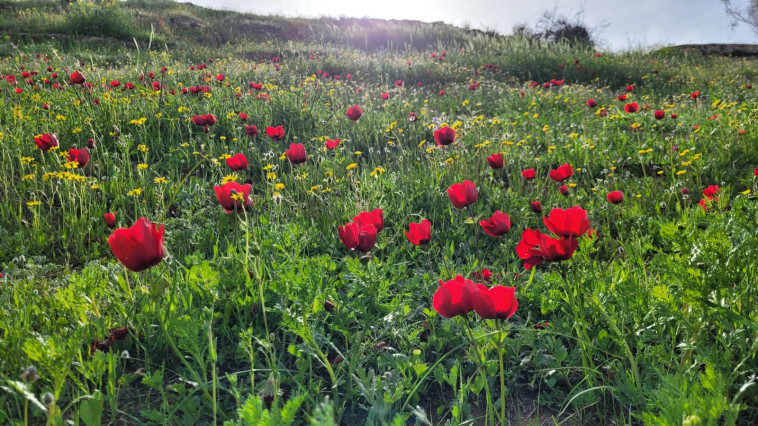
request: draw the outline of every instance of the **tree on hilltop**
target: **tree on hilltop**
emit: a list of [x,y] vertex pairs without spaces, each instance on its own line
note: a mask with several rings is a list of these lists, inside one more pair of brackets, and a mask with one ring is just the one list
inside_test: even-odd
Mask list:
[[749,4],[746,6],[738,6],[734,4],[733,0],[720,0],[724,6],[725,10],[732,20],[732,27],[736,26],[742,23],[748,25],[753,32],[758,36],[758,0],[749,0]]

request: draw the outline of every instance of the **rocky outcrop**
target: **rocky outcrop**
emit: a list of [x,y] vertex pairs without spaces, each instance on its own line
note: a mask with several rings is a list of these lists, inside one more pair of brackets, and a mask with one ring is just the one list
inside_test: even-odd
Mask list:
[[674,46],[673,48],[685,50],[693,50],[705,55],[715,55],[741,57],[758,57],[758,44],[687,44]]

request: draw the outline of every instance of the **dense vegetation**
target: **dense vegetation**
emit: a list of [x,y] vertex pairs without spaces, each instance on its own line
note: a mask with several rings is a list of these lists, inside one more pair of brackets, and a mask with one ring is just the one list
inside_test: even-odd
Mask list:
[[[0,2],[3,37],[0,90],[0,274],[0,423],[34,423],[427,424],[545,424],[754,424],[757,420],[758,281],[755,189],[758,170],[756,64],[754,60],[706,57],[673,50],[612,54],[586,46],[501,36],[436,24],[289,19],[213,11],[189,5],[144,0],[108,3]],[[481,283],[463,305],[435,296],[467,281]],[[122,243],[132,225],[143,230],[134,252]],[[531,244],[532,229],[544,234],[540,244]],[[491,291],[497,319],[486,313]],[[557,215],[575,215],[564,224],[556,224]],[[562,236],[563,225],[580,229]],[[430,236],[419,224],[430,221]]]

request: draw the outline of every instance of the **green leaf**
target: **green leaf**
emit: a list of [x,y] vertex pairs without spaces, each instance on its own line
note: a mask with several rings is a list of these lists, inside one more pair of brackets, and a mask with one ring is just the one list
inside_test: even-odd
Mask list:
[[83,422],[88,426],[100,425],[101,421],[104,399],[102,394],[98,389],[88,398],[81,402],[80,409],[80,416]]

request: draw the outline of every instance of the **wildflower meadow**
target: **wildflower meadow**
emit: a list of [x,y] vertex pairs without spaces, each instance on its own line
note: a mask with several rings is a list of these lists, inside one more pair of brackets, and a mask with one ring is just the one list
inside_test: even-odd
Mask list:
[[[0,57],[0,424],[310,424],[314,425],[569,424],[749,425],[758,422],[758,203],[758,92],[758,62],[750,58],[712,57],[674,49],[612,53],[588,47],[431,26],[389,31],[361,38],[361,25],[259,17],[148,0],[120,2],[4,2],[0,12],[3,41]],[[229,25],[252,32],[248,39],[229,39]]]

